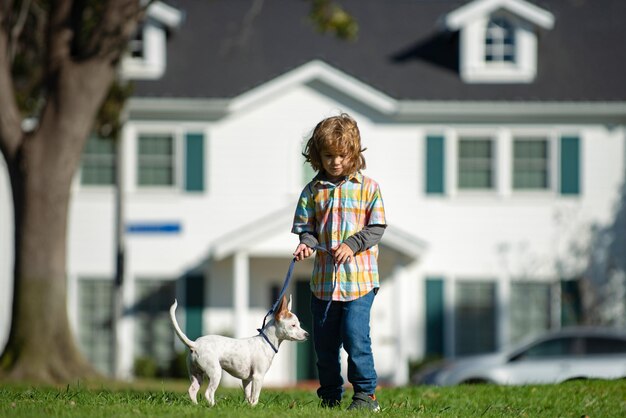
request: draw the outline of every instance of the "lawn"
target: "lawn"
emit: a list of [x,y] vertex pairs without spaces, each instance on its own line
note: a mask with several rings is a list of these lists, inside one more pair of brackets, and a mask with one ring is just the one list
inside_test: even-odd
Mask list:
[[[341,410],[322,410],[318,406],[314,390],[292,389],[264,389],[258,406],[251,408],[244,402],[241,390],[220,388],[216,394],[217,405],[210,409],[204,400],[198,405],[193,405],[186,395],[186,382],[167,381],[163,382],[137,382],[130,384],[79,383],[58,388],[8,384],[0,384],[0,417],[163,417],[282,417],[361,416],[370,414],[345,412],[350,396],[345,398]],[[479,385],[442,388],[432,387],[383,388],[377,392],[383,410],[377,416],[426,417],[588,417],[593,418],[626,417],[626,379],[615,381],[577,381],[547,386],[503,387],[487,385]]]

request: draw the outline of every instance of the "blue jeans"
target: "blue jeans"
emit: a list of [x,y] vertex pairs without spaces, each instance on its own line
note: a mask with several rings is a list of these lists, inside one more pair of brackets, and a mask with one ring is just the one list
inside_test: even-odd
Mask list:
[[343,379],[341,375],[340,350],[342,344],[348,355],[348,380],[353,386],[355,393],[360,392],[368,394],[374,394],[377,383],[377,376],[374,366],[370,335],[370,311],[377,289],[358,299],[348,302],[333,301],[329,309],[324,324],[322,321],[328,301],[324,301],[312,296],[311,301],[311,308],[313,316],[313,334],[320,385],[317,393],[320,398],[330,401],[341,400],[343,392]]

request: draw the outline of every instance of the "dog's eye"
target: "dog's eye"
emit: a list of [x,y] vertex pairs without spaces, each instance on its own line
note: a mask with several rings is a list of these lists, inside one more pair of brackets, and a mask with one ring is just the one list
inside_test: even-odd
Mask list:
[[292,324],[292,327],[296,327],[296,324]]

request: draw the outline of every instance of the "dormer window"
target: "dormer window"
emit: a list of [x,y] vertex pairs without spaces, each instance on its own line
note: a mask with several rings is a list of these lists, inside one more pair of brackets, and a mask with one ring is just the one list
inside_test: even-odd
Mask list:
[[144,59],[144,46],[143,25],[141,25],[134,36],[131,40],[128,45],[128,52],[131,58],[138,59]]
[[166,67],[166,46],[167,36],[170,31],[180,26],[182,19],[182,13],[178,10],[159,1],[151,3],[147,11],[145,21],[140,24],[136,33],[129,43],[127,54],[123,59],[121,65],[121,76],[128,79],[158,79],[164,74]]
[[515,60],[515,33],[513,25],[504,17],[492,17],[487,24],[485,38],[485,61],[499,63],[513,63]]
[[554,25],[554,16],[549,12],[524,0],[475,0],[453,11],[444,17],[447,30],[459,31],[459,66],[461,78],[467,83],[532,83],[537,73],[537,58],[538,40],[537,33],[540,28],[549,29]]

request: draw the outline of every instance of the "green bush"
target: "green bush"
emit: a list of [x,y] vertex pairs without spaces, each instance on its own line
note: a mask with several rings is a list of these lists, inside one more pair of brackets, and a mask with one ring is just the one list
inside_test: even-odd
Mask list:
[[136,377],[147,378],[153,378],[157,377],[158,373],[158,366],[156,360],[150,357],[139,357],[135,359],[134,364],[134,374]]
[[187,365],[186,359],[187,359],[187,350],[180,352],[176,353],[172,359],[170,364],[169,377],[176,378],[185,378],[188,376]]

